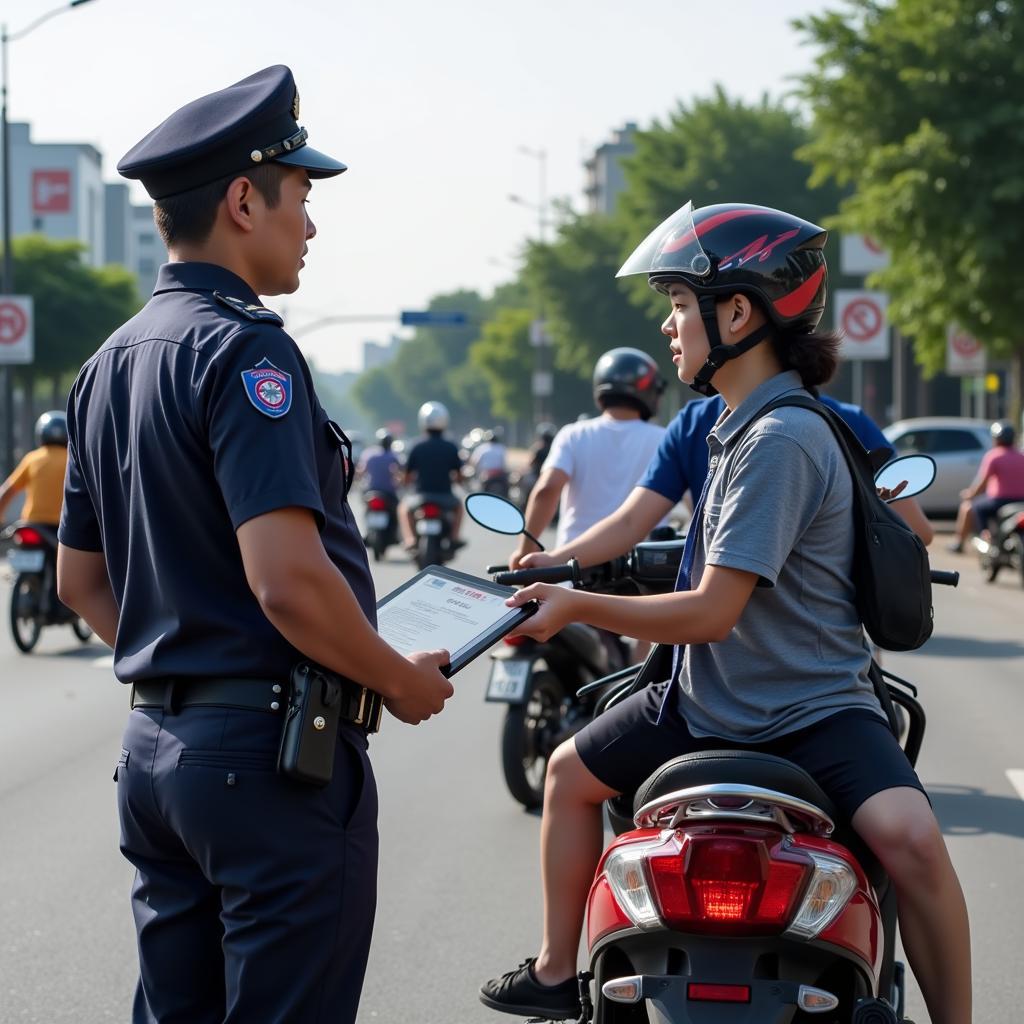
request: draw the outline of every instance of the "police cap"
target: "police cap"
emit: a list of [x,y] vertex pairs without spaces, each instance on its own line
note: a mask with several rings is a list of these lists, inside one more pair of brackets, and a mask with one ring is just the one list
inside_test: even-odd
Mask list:
[[156,200],[187,191],[233,174],[242,174],[271,160],[305,169],[311,178],[331,177],[346,170],[346,165],[306,145],[307,131],[298,125],[299,97],[290,68],[275,64],[223,89],[195,100],[175,112],[136,144],[121,160],[116,168],[123,177],[140,180],[150,196]]

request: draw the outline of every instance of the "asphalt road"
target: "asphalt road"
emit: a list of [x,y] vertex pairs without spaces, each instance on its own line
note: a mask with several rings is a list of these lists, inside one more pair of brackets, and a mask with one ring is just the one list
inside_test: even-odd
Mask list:
[[[109,653],[97,643],[82,647],[66,628],[49,630],[31,657],[17,654],[6,631],[6,592],[0,634],[0,1023],[79,1024],[128,1020],[135,975],[134,938],[128,902],[130,870],[118,853],[112,772],[119,749],[128,693],[111,678]],[[441,717],[414,729],[387,718],[372,747],[380,792],[380,905],[359,1020],[419,1024],[466,1024],[499,1019],[477,1003],[478,984],[535,952],[539,930],[538,817],[522,811],[505,792],[497,759],[501,710],[482,701],[488,661],[482,659],[456,677],[456,696]],[[1021,999],[1020,959],[1024,941],[1024,647],[1024,590],[1010,577],[987,586],[970,558],[941,554],[941,536],[932,557],[935,568],[960,568],[964,578],[959,590],[936,589],[936,635],[919,653],[886,656],[886,666],[919,684],[930,722],[919,768],[931,794],[966,891],[972,918],[978,1022],[1019,1020]],[[469,543],[454,566],[476,572],[505,555],[510,545],[467,524]],[[413,569],[397,552],[374,572],[382,595],[407,579]],[[914,991],[907,1012],[920,1024],[928,1019]]]

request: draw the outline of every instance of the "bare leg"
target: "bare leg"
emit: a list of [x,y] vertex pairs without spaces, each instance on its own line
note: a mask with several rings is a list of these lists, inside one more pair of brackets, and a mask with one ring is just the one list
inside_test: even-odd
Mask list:
[[854,816],[852,824],[883,865],[896,889],[901,936],[912,968],[923,993],[932,1024],[971,1024],[971,955],[969,925],[964,897],[937,823],[925,796],[915,788],[901,787],[880,792],[863,803]]
[[399,503],[398,512],[399,524],[402,535],[403,545],[408,548],[415,545],[415,536],[411,511],[407,503],[403,501]]
[[617,794],[602,783],[587,769],[577,754],[573,740],[568,740],[556,750],[548,765],[541,833],[541,852],[544,916],[542,945],[533,971],[542,984],[555,985],[577,974],[577,955],[589,889],[602,852],[603,839],[601,809],[602,802]]
[[452,540],[459,540],[460,531],[463,520],[463,515],[464,511],[462,502],[458,502],[453,508],[452,519]]
[[955,529],[955,535],[958,543],[963,544],[969,540],[974,527],[974,517],[972,503],[968,500],[963,500],[959,506]]

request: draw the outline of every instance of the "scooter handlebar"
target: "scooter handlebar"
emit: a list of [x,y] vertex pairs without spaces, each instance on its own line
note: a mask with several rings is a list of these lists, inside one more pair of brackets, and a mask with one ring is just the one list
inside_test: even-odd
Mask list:
[[579,565],[574,559],[567,564],[547,567],[529,568],[506,572],[500,572],[493,575],[494,582],[502,585],[525,586],[536,583],[545,583],[554,584],[566,582],[578,583],[580,578]]
[[947,585],[955,587],[959,584],[959,572],[953,571],[931,570],[930,575],[931,582],[934,584]]
[[494,565],[489,565],[485,567],[486,573],[490,575],[508,571],[508,566],[505,564],[498,564]]

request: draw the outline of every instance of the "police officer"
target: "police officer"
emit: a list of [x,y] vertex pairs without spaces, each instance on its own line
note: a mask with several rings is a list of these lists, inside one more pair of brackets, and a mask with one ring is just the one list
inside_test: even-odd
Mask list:
[[[307,364],[277,317],[256,296],[294,292],[314,228],[304,206],[313,181],[343,173],[345,165],[311,148],[299,123],[299,98],[290,69],[276,65],[179,109],[135,146],[118,165],[123,176],[140,180],[156,202],[155,217],[170,254],[146,308],[111,336],[82,369],[69,400],[69,460],[59,550],[59,593],[114,649],[115,674],[132,688],[132,707],[116,772],[123,853],[138,868],[132,896],[141,968],[133,1015],[134,1024],[355,1021],[376,900],[376,792],[366,747],[381,703],[405,722],[416,723],[441,710],[452,689],[439,670],[445,651],[400,656],[375,633],[375,597],[363,544],[346,498],[352,472],[348,442],[317,400]],[[304,656],[345,679],[331,781],[321,788],[301,784],[275,770],[291,668]]]

